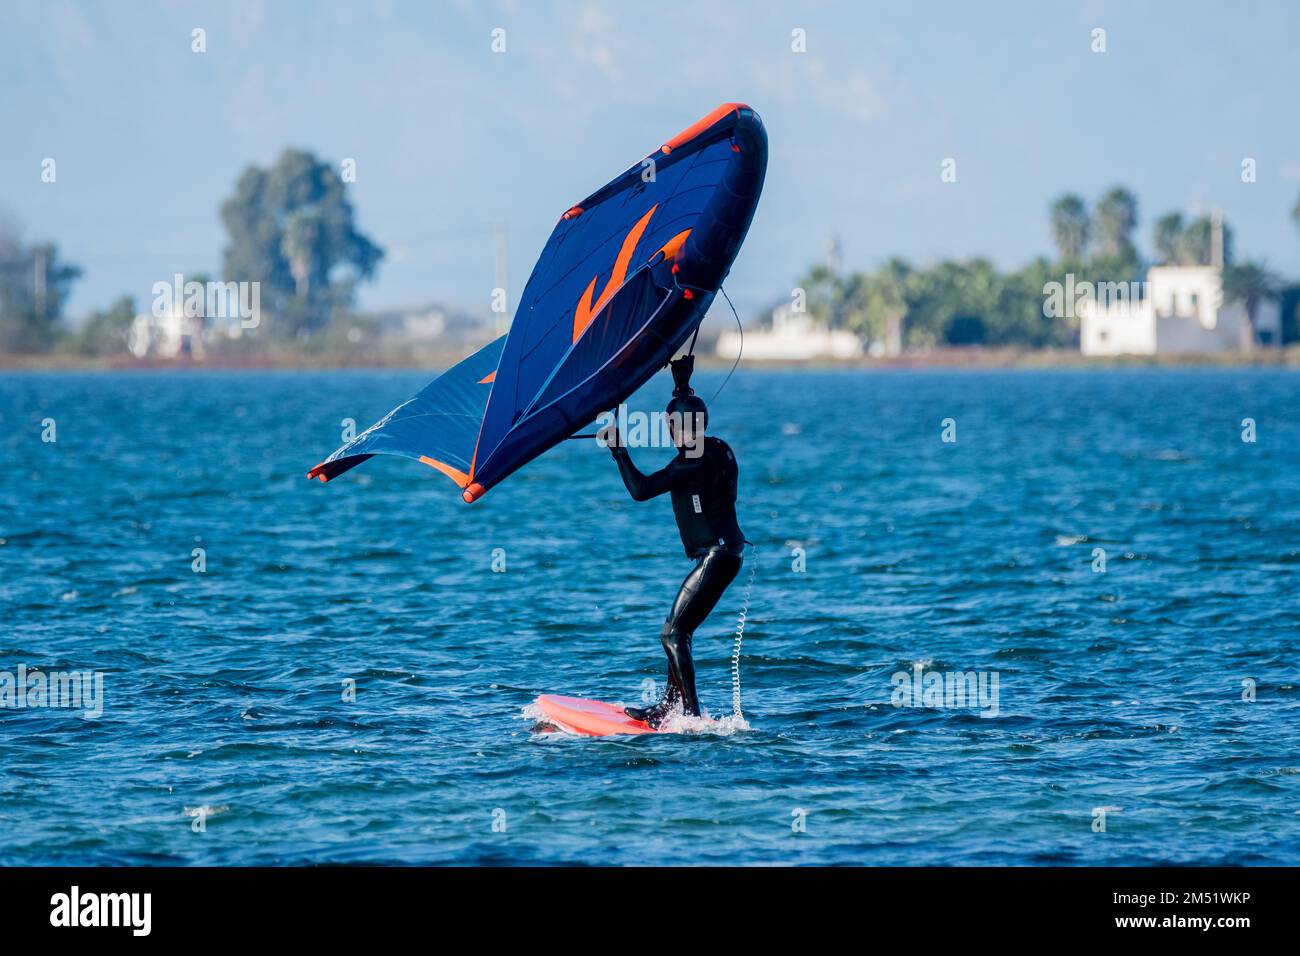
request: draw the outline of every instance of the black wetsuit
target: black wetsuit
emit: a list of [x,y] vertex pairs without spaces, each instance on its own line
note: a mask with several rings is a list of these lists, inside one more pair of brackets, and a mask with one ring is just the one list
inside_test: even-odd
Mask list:
[[624,447],[611,447],[625,485],[634,500],[644,501],[669,491],[686,555],[698,562],[684,580],[661,631],[661,640],[669,661],[668,691],[658,705],[643,711],[631,707],[628,713],[647,714],[652,724],[680,699],[685,714],[699,715],[691,642],[695,629],[704,621],[741,568],[745,539],[735,516],[738,470],[732,449],[719,438],[705,437],[703,454],[692,458],[682,449],[666,467],[650,475],[641,474]]

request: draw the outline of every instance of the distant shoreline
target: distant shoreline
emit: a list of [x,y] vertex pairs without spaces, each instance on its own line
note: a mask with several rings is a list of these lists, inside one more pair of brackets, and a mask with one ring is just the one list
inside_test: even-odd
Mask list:
[[[973,347],[947,348],[889,358],[864,357],[848,360],[741,361],[747,370],[817,368],[840,369],[942,369],[959,368],[984,369],[1215,368],[1263,367],[1272,368],[1300,368],[1300,344],[1280,349],[1261,349],[1250,353],[1232,352],[1177,355],[1089,357],[1072,350],[1028,350]],[[82,371],[269,370],[444,369],[462,360],[466,353],[432,351],[418,355],[359,355],[343,353],[326,353],[307,355],[213,356],[203,360],[99,358],[57,353],[35,355],[0,353],[0,371]],[[699,368],[729,370],[734,361],[710,355],[697,356]]]

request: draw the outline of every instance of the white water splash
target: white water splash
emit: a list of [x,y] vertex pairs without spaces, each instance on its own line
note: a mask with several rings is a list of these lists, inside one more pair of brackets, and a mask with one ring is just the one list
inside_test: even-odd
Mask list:
[[545,714],[535,701],[525,705],[521,710],[521,718],[537,721],[544,721],[547,719]]
[[730,715],[720,718],[711,718],[706,710],[703,716],[695,717],[677,713],[669,714],[660,726],[659,732],[664,733],[729,736],[736,733],[751,730],[750,725],[743,716]]

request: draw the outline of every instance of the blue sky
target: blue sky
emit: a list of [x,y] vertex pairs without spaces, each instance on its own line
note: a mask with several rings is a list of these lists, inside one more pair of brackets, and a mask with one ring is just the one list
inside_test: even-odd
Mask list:
[[[51,239],[86,270],[69,307],[74,317],[128,292],[147,302],[151,285],[178,272],[218,271],[225,237],[216,210],[247,163],[269,164],[285,146],[305,147],[330,160],[356,159],[359,180],[351,187],[361,227],[389,251],[374,283],[362,288],[361,305],[379,307],[435,300],[484,305],[493,284],[490,226],[506,224],[516,293],[560,212],[722,101],[741,100],[759,110],[769,130],[770,162],[764,198],[727,288],[746,312],[783,296],[838,233],[848,267],[869,268],[895,253],[919,263],[982,254],[1009,268],[1051,249],[1046,207],[1064,190],[1093,198],[1117,182],[1137,192],[1144,249],[1156,216],[1175,207],[1192,213],[1220,206],[1236,231],[1238,256],[1258,257],[1286,276],[1300,275],[1300,234],[1288,216],[1300,193],[1300,141],[1294,100],[1300,85],[1300,5],[1292,3],[904,3],[358,2],[84,2],[0,0],[0,204],[18,219],[28,240]],[[42,184],[39,171],[46,156],[58,161],[58,183]],[[1258,182],[1241,183],[1242,158],[1257,160]],[[207,30],[207,53],[189,51],[194,27]],[[940,163],[957,159],[957,183],[941,183]],[[1106,29],[1107,52],[1091,52],[1091,30]],[[507,53],[491,52],[491,30],[506,30]],[[791,52],[791,30],[806,30],[807,53]]]

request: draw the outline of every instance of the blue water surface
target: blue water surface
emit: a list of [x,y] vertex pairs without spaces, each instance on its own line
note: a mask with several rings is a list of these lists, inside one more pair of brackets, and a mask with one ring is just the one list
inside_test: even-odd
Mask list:
[[[20,373],[0,374],[0,670],[99,671],[105,680],[102,716],[55,708],[0,708],[0,863],[1185,864],[1300,864],[1300,690],[1297,679],[1297,573],[1300,562],[1300,376],[1269,370],[961,371],[739,371],[713,406],[713,432],[732,443],[741,464],[741,524],[759,550],[741,669],[748,732],[596,739],[536,733],[522,711],[541,692],[635,702],[664,671],[657,630],[686,569],[667,500],[632,503],[606,453],[587,441],[566,442],[469,507],[437,471],[405,460],[375,459],[328,485],[305,481],[305,471],[339,445],[344,418],[363,428],[427,382],[431,373],[401,371]],[[702,697],[715,716],[730,711],[729,655],[744,578],[696,637]],[[893,706],[896,673],[997,675],[997,706]],[[665,384],[638,394],[633,407],[658,408]],[[663,449],[634,452],[646,470],[668,459]],[[700,373],[699,391],[708,397],[723,375]]]

